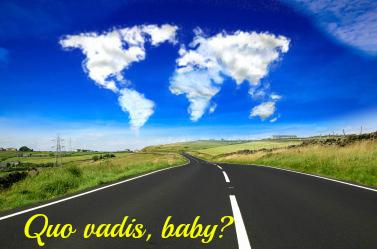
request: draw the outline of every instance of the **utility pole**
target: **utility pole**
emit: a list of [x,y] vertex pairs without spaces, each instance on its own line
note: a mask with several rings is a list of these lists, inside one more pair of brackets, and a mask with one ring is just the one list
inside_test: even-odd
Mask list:
[[51,140],[57,143],[56,144],[56,145],[52,147],[55,148],[55,166],[61,166],[62,164],[62,157],[61,152],[62,154],[62,148],[65,148],[61,144],[64,140],[61,138],[59,134],[58,134],[56,138],[57,139]]
[[360,135],[362,135],[363,131],[363,126],[361,126],[360,131]]

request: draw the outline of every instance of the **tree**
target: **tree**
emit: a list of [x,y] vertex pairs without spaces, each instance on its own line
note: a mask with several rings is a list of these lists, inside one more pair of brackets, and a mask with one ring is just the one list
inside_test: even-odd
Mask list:
[[19,151],[26,152],[31,152],[34,150],[32,149],[31,149],[26,146],[23,146],[19,148]]

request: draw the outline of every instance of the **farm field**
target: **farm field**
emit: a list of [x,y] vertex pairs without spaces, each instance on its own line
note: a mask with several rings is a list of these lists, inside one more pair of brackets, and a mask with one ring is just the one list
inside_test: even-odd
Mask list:
[[31,171],[26,178],[20,181],[16,182],[8,188],[0,190],[0,211],[32,204],[62,196],[106,183],[152,171],[185,163],[186,159],[175,153],[114,153],[115,157],[97,160],[93,160],[92,157],[100,153],[93,154],[67,157],[62,166],[57,167],[39,168],[37,172]]
[[244,141],[236,141],[216,140],[199,140],[195,141],[183,142],[176,143],[159,145],[153,146],[149,146],[144,148],[143,151],[148,152],[182,152],[198,150],[206,149],[227,145],[231,145],[246,142]]
[[[39,157],[10,157],[3,161],[4,162],[21,161],[19,162],[30,163],[38,164],[45,163],[51,163],[55,162],[55,158],[54,155],[50,156],[46,155],[47,156]],[[78,155],[62,156],[62,163],[66,163],[70,162],[81,161],[87,160],[92,158],[95,153],[91,154],[81,155]]]
[[202,140],[187,142],[168,144],[145,147],[142,151],[151,152],[187,152],[195,156],[197,156],[206,160],[211,160],[224,154],[245,150],[273,149],[279,148],[283,148],[287,147],[291,145],[297,145],[303,142],[300,140],[270,140],[236,140],[232,141],[222,140]]
[[[23,152],[15,151],[0,151],[0,162],[4,161],[9,159],[19,157],[17,156],[23,154]],[[27,154],[35,155],[36,154],[42,154],[44,156],[49,156],[49,153],[47,152],[27,152]]]
[[298,140],[266,140],[244,141],[197,141],[149,147],[152,152],[155,148],[176,151],[184,151],[192,155],[208,161],[241,164],[255,164],[266,165],[295,170],[302,172],[320,175],[360,184],[377,187],[377,132],[359,135],[337,136],[320,136]]
[[[8,162],[15,161],[35,163],[43,163],[54,162],[55,158],[55,152],[38,152],[40,151],[32,152],[23,152],[17,151],[11,152],[5,151],[1,151],[0,154],[0,162]],[[68,152],[64,153],[63,151],[62,156],[62,160],[68,161],[72,161],[90,158],[95,154],[104,154],[104,152]]]
[[259,140],[257,141],[253,141],[235,144],[226,145],[222,146],[218,146],[210,148],[197,150],[200,153],[208,154],[212,156],[217,156],[221,154],[228,153],[230,153],[242,150],[247,150],[270,149],[274,149],[287,147],[291,145],[297,145],[303,142],[299,140]]
[[[258,141],[226,146],[221,146],[202,150],[190,151],[189,153],[193,155],[209,161],[223,163],[267,165],[294,170],[307,173],[319,175],[359,184],[377,187],[377,132],[358,135],[323,137],[305,139],[300,142],[296,141]],[[292,148],[288,148],[289,145],[298,145]],[[249,151],[244,151],[247,146]],[[267,151],[262,149],[273,149]]]
[[377,187],[377,140],[367,141],[356,142],[346,146],[339,146],[333,145],[329,146],[319,145],[311,145],[289,149],[280,149],[269,152],[259,152],[252,154],[241,154],[225,155],[216,157],[215,161],[220,162],[243,164],[257,164],[273,166],[329,177],[365,185]]

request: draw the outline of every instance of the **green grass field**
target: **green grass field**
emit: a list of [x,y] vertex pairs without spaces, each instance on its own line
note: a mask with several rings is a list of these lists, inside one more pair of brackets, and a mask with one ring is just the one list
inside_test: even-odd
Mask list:
[[[246,164],[257,164],[275,166],[352,182],[377,187],[377,140],[356,141],[345,146],[313,144],[291,148],[286,148],[290,145],[301,144],[301,140],[274,140],[240,141],[201,140],[195,141],[145,147],[141,153],[114,153],[115,157],[94,161],[92,156],[106,153],[90,153],[86,152],[74,153],[62,158],[63,166],[57,167],[39,168],[37,173],[31,171],[25,179],[15,183],[8,189],[0,190],[0,211],[48,200],[109,182],[167,167],[184,163],[186,160],[176,152],[186,152],[210,161]],[[48,152],[32,152],[44,156],[40,157],[19,157],[20,152],[0,152],[0,159],[3,163],[15,161],[37,164],[54,162],[54,155]],[[253,153],[240,153],[244,150],[260,150]],[[271,151],[262,151],[259,149],[274,149]],[[0,176],[6,173],[1,172]]]
[[102,184],[133,176],[152,171],[185,163],[186,159],[175,153],[114,153],[117,157],[95,161],[91,159],[93,155],[72,156],[64,161],[63,166],[39,169],[37,173],[29,174],[24,180],[14,183],[10,188],[0,191],[0,210],[3,211],[9,209],[32,204],[62,196]]
[[182,152],[212,148],[220,146],[236,144],[241,142],[243,141],[233,141],[211,140],[197,140],[199,141],[182,142],[178,143],[166,144],[162,145],[150,146],[144,148],[143,151],[148,152]]
[[[53,152],[30,152],[8,151],[0,151],[0,162],[8,162],[15,161],[35,163],[43,163],[54,162],[55,158],[55,153]],[[103,154],[105,153],[97,152],[68,152],[64,153],[63,151],[62,156],[63,163],[64,162],[68,162],[78,160],[84,160],[90,158],[95,154]],[[23,157],[24,153],[28,157]]]
[[[51,163],[55,162],[55,158],[56,157],[47,155],[43,157],[18,157],[16,156],[7,158],[2,162],[9,162],[16,161],[39,164],[40,163]],[[71,162],[88,160],[92,158],[94,154],[105,154],[103,153],[93,153],[91,154],[86,154],[82,155],[80,154],[78,155],[74,154],[70,156],[63,156],[62,159],[62,163],[66,163]]]
[[[19,155],[23,154],[23,152],[15,151],[0,151],[0,162],[5,161],[12,158],[18,158],[18,154]],[[46,156],[50,155],[49,154],[48,152],[26,152],[26,153],[34,155],[35,154],[42,154]]]
[[301,141],[297,140],[259,140],[257,141],[253,141],[242,143],[226,145],[222,146],[218,146],[210,148],[197,150],[200,153],[208,154],[212,156],[217,156],[221,154],[229,153],[238,151],[243,150],[256,150],[264,148],[265,149],[271,149],[282,148],[286,147],[290,145],[296,145],[301,143]]
[[[283,148],[275,150],[272,152],[259,152],[252,154],[244,154],[218,155],[214,160],[218,162],[223,162],[245,164],[257,164],[273,166],[290,169],[302,172],[324,176],[365,185],[377,187],[377,141],[373,140],[361,141],[342,147],[334,145],[329,146],[319,145],[312,145],[288,149]],[[194,153],[192,154],[203,158],[212,159],[206,154],[202,154]]]
[[[209,161],[234,163],[245,164],[261,164],[296,170],[303,172],[320,175],[365,185],[377,187],[377,140],[370,140],[356,141],[345,146],[316,144],[291,148],[287,148],[288,146],[301,144],[304,140],[272,140],[238,141],[234,142],[220,141],[211,142],[205,141],[196,141],[185,143],[155,146],[148,148],[152,150],[156,148],[162,149],[167,151],[171,150],[176,151],[185,151],[193,155]],[[324,141],[327,139],[342,139],[342,136],[323,137],[313,138],[307,141]],[[261,149],[274,149],[271,151],[260,151],[253,153],[239,153],[243,150],[259,150]]]

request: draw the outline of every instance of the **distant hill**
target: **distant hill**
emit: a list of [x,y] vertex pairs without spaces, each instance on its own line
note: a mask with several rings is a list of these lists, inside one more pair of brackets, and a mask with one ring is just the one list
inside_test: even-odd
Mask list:
[[142,151],[147,152],[197,152],[214,155],[248,149],[258,149],[267,148],[265,149],[275,148],[286,147],[293,144],[298,144],[302,142],[301,140],[277,140],[266,139],[262,140],[201,140],[175,143],[152,146],[145,147]]
[[248,142],[247,140],[232,140],[234,141],[228,140],[199,140],[195,141],[182,142],[167,144],[152,146],[145,147],[142,151],[147,152],[181,152],[199,150],[212,148],[221,146],[237,144]]

